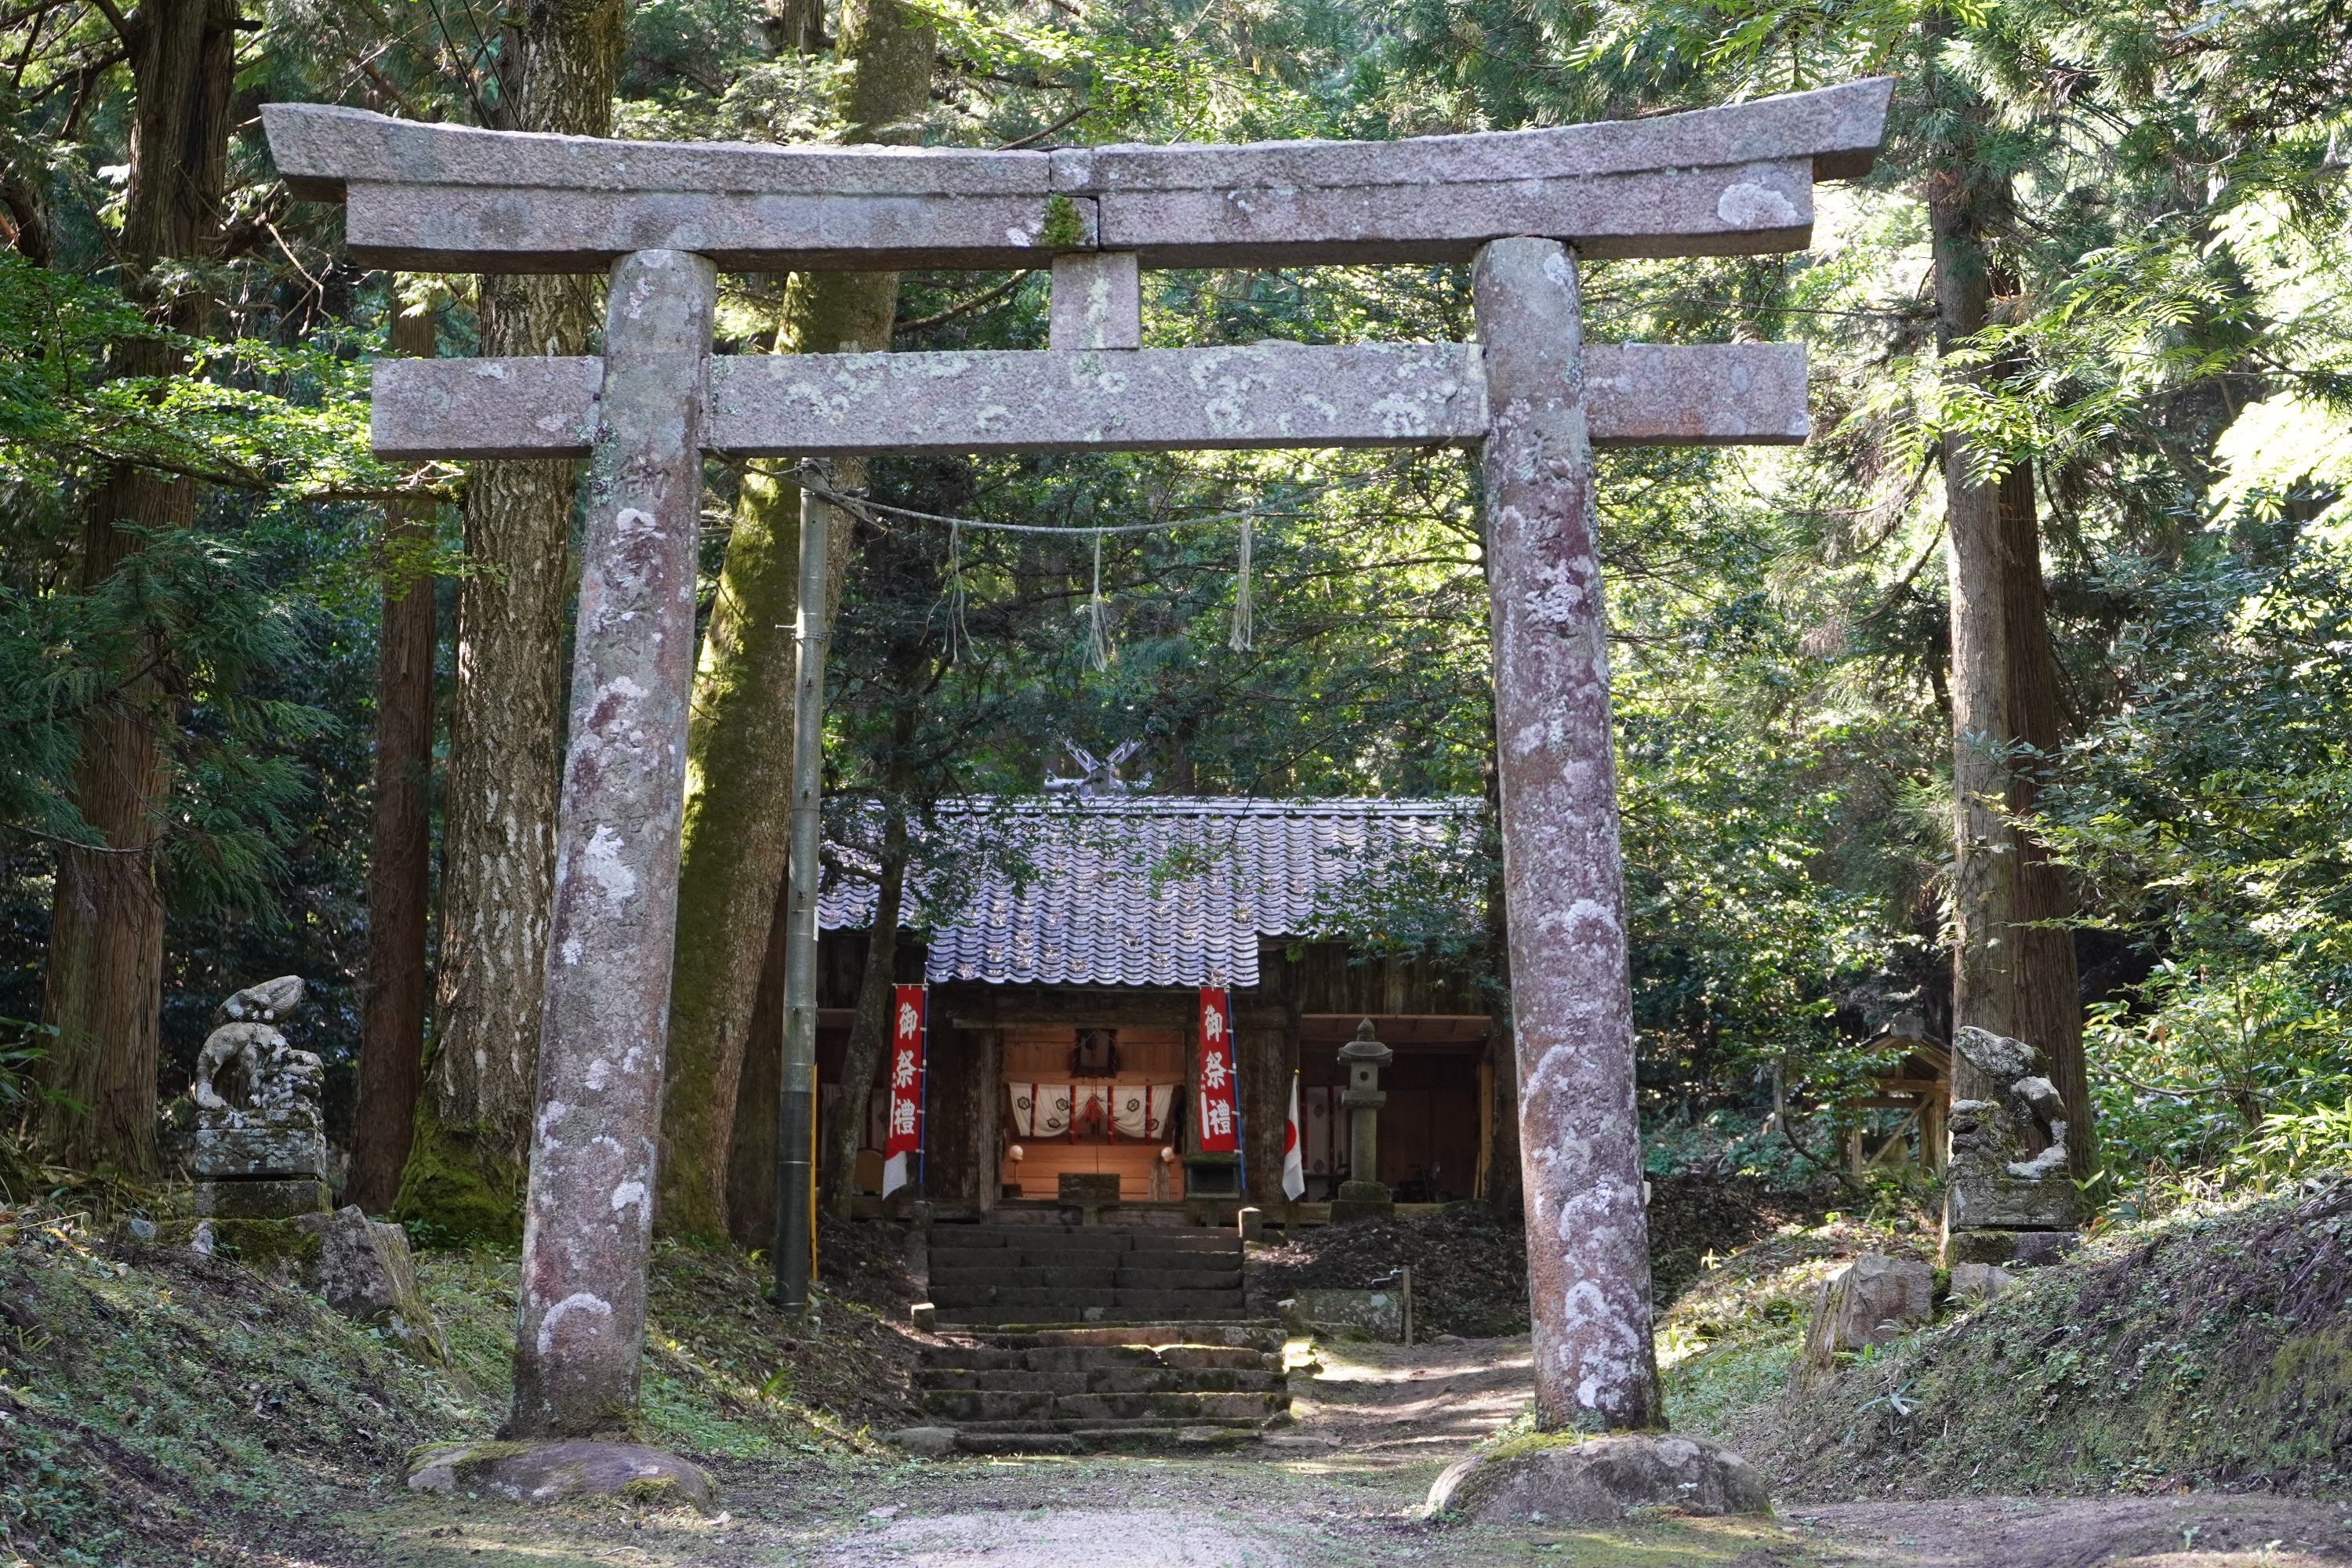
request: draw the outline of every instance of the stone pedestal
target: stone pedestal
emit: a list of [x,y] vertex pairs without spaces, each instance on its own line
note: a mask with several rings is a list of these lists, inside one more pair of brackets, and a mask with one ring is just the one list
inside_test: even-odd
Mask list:
[[1329,1207],[1330,1223],[1343,1225],[1393,1217],[1394,1206],[1392,1194],[1384,1184],[1374,1182],[1348,1181],[1341,1183]]
[[1189,1222],[1197,1226],[1222,1226],[1244,1200],[1240,1184],[1239,1158],[1236,1154],[1192,1152],[1181,1156],[1184,1168],[1184,1198]]
[[1944,1239],[1944,1263],[1954,1269],[1969,1264],[1990,1265],[2003,1268],[2029,1268],[2056,1263],[2074,1251],[2081,1237],[2075,1230],[2024,1230],[1988,1228],[1950,1230]]
[[200,1176],[194,1187],[194,1210],[200,1218],[247,1221],[281,1221],[330,1212],[331,1205],[329,1188],[323,1178],[314,1175],[302,1177],[215,1179]]

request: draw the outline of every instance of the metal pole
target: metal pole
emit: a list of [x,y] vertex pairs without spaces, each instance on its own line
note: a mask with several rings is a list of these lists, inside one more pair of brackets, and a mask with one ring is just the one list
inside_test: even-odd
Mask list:
[[774,1251],[777,1304],[789,1314],[805,1312],[813,1271],[814,1164],[817,900],[821,844],[821,790],[824,673],[829,631],[824,624],[830,540],[836,509],[804,489],[802,495],[797,623],[795,636],[795,691],[785,973],[785,1020],[780,1092],[778,1231]]

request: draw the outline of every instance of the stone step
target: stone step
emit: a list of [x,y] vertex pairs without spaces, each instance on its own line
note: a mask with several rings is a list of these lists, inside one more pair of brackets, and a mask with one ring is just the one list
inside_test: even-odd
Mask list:
[[1286,1417],[1249,1416],[1083,1418],[1079,1417],[1045,1418],[1031,1417],[967,1423],[958,1430],[978,1433],[1023,1434],[1057,1433],[1085,1435],[1172,1429],[1188,1426],[1255,1432],[1289,1424]]
[[1287,1388],[1286,1374],[1277,1370],[1204,1368],[1151,1365],[1048,1371],[1026,1367],[994,1370],[924,1366],[914,1372],[915,1387],[921,1390],[997,1392],[1045,1391],[1057,1394],[1095,1393],[1273,1392]]
[[1235,1316],[1236,1303],[1187,1309],[1172,1309],[1163,1306],[1130,1310],[1114,1306],[1076,1310],[1003,1309],[982,1304],[940,1308],[939,1325],[945,1330],[1034,1332],[1073,1328],[1121,1326],[1131,1321],[1146,1321],[1157,1323],[1219,1322]]
[[921,1409],[949,1421],[960,1423],[998,1423],[1029,1418],[1075,1421],[1151,1418],[1189,1421],[1218,1418],[1266,1419],[1289,1408],[1287,1391],[1105,1393],[1056,1394],[1046,1391],[965,1390],[936,1389],[922,1391],[917,1398]]
[[1278,1343],[1271,1350],[1245,1347],[1199,1345],[1171,1345],[1156,1349],[1160,1364],[1173,1368],[1202,1370],[1251,1370],[1282,1372],[1282,1348]]
[[1017,1434],[958,1432],[955,1444],[960,1452],[981,1456],[1098,1454],[1097,1453],[1195,1455],[1234,1451],[1247,1452],[1258,1447],[1258,1434],[1250,1430],[1232,1430],[1185,1425],[1070,1434]]
[[939,1292],[995,1288],[1015,1288],[1034,1290],[1165,1289],[1213,1289],[1238,1291],[1243,1288],[1242,1272],[1237,1268],[1165,1268],[1122,1265],[968,1266],[961,1263],[943,1266],[935,1261],[929,1275],[933,1301],[942,1300]]
[[917,1395],[917,1405],[929,1415],[957,1424],[983,1421],[1004,1422],[1024,1417],[1049,1419],[1057,1415],[1056,1403],[1061,1396],[1048,1391],[1009,1392],[1002,1391],[925,1391]]
[[1076,1435],[1055,1432],[1020,1433],[1009,1432],[974,1432],[958,1428],[954,1442],[958,1451],[977,1455],[1075,1455],[1086,1451]]
[[1287,1330],[1278,1322],[1262,1319],[1246,1319],[1236,1316],[1224,1319],[1164,1322],[1139,1321],[1117,1324],[1056,1324],[1021,1329],[971,1331],[965,1339],[972,1347],[1013,1350],[1084,1347],[1203,1347],[1246,1348],[1270,1352],[1281,1352],[1287,1340]]
[[1136,1256],[1124,1248],[1079,1249],[1076,1248],[1034,1249],[1013,1247],[987,1248],[950,1248],[934,1247],[929,1254],[929,1263],[933,1278],[947,1270],[988,1270],[1002,1274],[1036,1269],[1064,1268],[1116,1268]]
[[1113,1289],[1124,1271],[1114,1265],[1024,1267],[1004,1264],[989,1267],[942,1265],[934,1258],[929,1278],[934,1303],[941,1300],[940,1291],[1016,1286],[1028,1289],[1065,1290]]
[[1118,1267],[1115,1284],[1120,1288],[1148,1289],[1223,1289],[1239,1291],[1243,1287],[1243,1272],[1238,1266],[1209,1268],[1188,1265],[1174,1267],[1132,1263]]
[[1066,1455],[1105,1453],[1187,1455],[1255,1451],[1258,1447],[1259,1434],[1252,1428],[1225,1428],[1195,1424],[1169,1424],[1094,1431],[1058,1433],[1011,1433],[959,1429],[955,1441],[958,1451],[977,1456]]
[[976,1454],[1129,1452],[1198,1453],[1256,1449],[1264,1433],[1285,1423],[1244,1418],[1208,1418],[1196,1420],[1142,1420],[1063,1422],[1022,1421],[975,1424],[956,1427],[958,1450]]
[[1240,1288],[1148,1289],[1114,1286],[1052,1288],[1016,1284],[998,1285],[935,1283],[929,1299],[943,1310],[952,1305],[989,1304],[1033,1310],[1031,1321],[1040,1321],[1034,1310],[1067,1307],[1074,1310],[1056,1321],[1076,1321],[1076,1309],[1087,1307],[1150,1310],[1160,1305],[1175,1310],[1213,1305],[1223,1307],[1230,1315],[1237,1315],[1244,1300]]
[[943,1371],[1028,1371],[1056,1373],[1085,1371],[1167,1368],[1257,1371],[1279,1369],[1277,1353],[1248,1347],[1169,1345],[1165,1347],[1105,1344],[1101,1345],[1049,1345],[1024,1348],[954,1345],[925,1347],[923,1364]]
[[1255,1391],[1149,1393],[1094,1393],[1057,1395],[1054,1414],[1064,1418],[1109,1420],[1144,1418],[1198,1420],[1219,1418],[1263,1420],[1289,1412],[1290,1397],[1286,1388]]
[[1223,1253],[1238,1258],[1244,1249],[1239,1235],[1223,1230],[1143,1227],[1026,1226],[937,1226],[929,1237],[931,1251],[1010,1249],[1035,1251],[1104,1250],[1163,1253]]
[[934,1301],[940,1299],[937,1293],[990,1287],[1066,1290],[1118,1289],[1215,1289],[1237,1291],[1244,1288],[1244,1275],[1238,1268],[1182,1266],[1171,1268],[1097,1260],[1076,1265],[1055,1262],[975,1265],[958,1260],[950,1264],[934,1260],[928,1278]]
[[1049,1346],[1027,1348],[952,1344],[925,1347],[922,1356],[924,1365],[947,1370],[998,1371],[1017,1370],[1056,1372],[1119,1367],[1154,1367],[1160,1364],[1159,1351],[1148,1346]]

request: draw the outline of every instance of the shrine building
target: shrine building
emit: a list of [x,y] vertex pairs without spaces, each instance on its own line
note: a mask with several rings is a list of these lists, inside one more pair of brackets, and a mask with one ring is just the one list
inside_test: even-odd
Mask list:
[[[1318,1224],[1349,1162],[1338,1050],[1366,1021],[1394,1052],[1379,1122],[1378,1176],[1404,1205],[1482,1197],[1495,1142],[1491,1004],[1474,975],[1379,953],[1349,938],[1349,911],[1377,910],[1381,888],[1433,900],[1464,881],[1436,874],[1475,853],[1486,803],[1469,799],[1266,798],[1134,795],[1110,779],[1099,789],[947,803],[931,838],[940,865],[911,867],[908,885],[947,885],[946,919],[927,931],[901,930],[895,981],[929,985],[925,1190],[940,1219],[1058,1219],[1064,1173],[1117,1176],[1120,1223],[1228,1223],[1245,1195],[1272,1219]],[[828,875],[820,905],[819,1086],[828,1110],[835,1099],[877,895],[871,879]],[[1192,1120],[1200,986],[1230,988],[1242,1125],[1241,1160],[1203,1154]],[[859,1212],[878,1215],[887,1093],[877,1076],[856,1176]],[[1299,1078],[1306,1193],[1295,1206],[1281,1193],[1283,1147],[1293,1070]],[[1475,927],[1480,910],[1451,910]]]

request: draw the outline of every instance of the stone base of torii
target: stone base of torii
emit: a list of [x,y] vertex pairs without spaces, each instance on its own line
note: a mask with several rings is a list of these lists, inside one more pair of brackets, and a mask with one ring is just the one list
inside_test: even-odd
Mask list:
[[[354,258],[412,268],[612,273],[602,358],[383,363],[376,368],[375,448],[387,456],[592,456],[509,1436],[566,1438],[624,1433],[635,1413],[677,891],[702,455],[1481,445],[1504,856],[1538,1421],[1546,1429],[1654,1431],[1665,1424],[1655,1370],[1592,451],[1595,445],[1798,442],[1807,435],[1801,347],[1583,345],[1577,258],[1752,253],[1801,247],[1811,237],[1812,180],[1866,173],[1882,136],[1890,85],[1883,79],[1650,121],[1378,143],[1303,142],[1016,153],[621,143],[428,126],[313,105],[265,109],[273,153],[298,195],[345,199]],[[1035,353],[713,357],[715,270],[1035,266],[1050,258],[1055,280],[1050,348]],[[1140,267],[1470,261],[1478,342],[1141,350]]]

